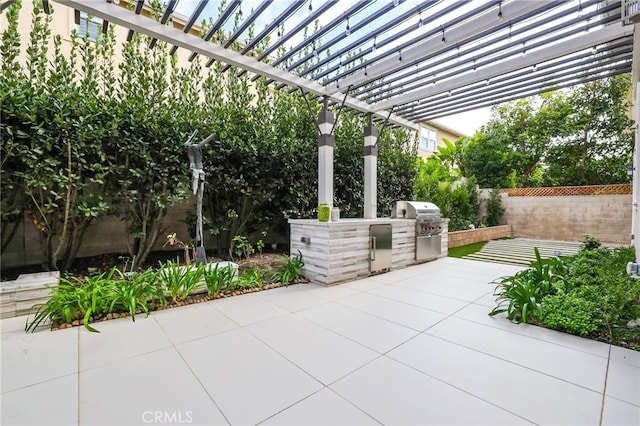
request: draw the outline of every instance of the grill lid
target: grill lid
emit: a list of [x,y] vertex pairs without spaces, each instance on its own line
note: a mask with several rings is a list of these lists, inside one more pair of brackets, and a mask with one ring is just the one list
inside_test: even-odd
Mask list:
[[392,218],[400,218],[413,219],[430,217],[439,219],[441,213],[439,208],[434,204],[429,202],[415,201],[397,201],[396,206],[392,208],[391,215]]

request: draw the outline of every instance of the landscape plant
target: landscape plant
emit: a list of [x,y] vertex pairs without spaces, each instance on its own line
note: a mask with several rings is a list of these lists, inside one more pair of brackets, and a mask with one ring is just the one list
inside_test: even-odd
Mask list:
[[298,250],[298,254],[292,257],[290,256],[280,260],[281,268],[275,271],[273,280],[281,283],[286,286],[290,284],[291,282],[298,283],[301,277],[301,270],[304,266],[303,254]]
[[153,304],[154,307],[166,305],[166,300],[163,287],[156,284],[156,279],[158,272],[148,268],[145,272],[127,275],[115,269],[117,277],[110,283],[107,297],[110,301],[108,312],[127,312],[131,317],[134,322],[136,312],[142,312],[148,315],[150,310],[149,305]]
[[511,276],[502,278],[495,282],[497,285],[494,294],[497,298],[498,305],[488,315],[493,316],[506,311],[507,319],[519,322],[533,322],[542,318],[543,314],[542,307],[542,302],[545,297],[556,293],[565,279],[552,269],[552,265],[543,261],[537,247],[534,247],[536,260],[531,262],[530,267]]
[[179,302],[185,300],[190,293],[196,288],[205,275],[206,264],[192,265],[187,265],[181,266],[179,262],[173,262],[169,260],[165,263],[160,263],[158,272],[156,276],[159,282],[164,286],[166,291],[172,302]]
[[217,262],[214,268],[207,267],[204,274],[205,282],[207,287],[208,295],[214,295],[231,287],[233,281],[236,273],[236,270],[230,263],[221,268]]
[[85,327],[90,331],[98,331],[88,324],[95,318],[105,315],[110,312],[111,304],[110,296],[111,288],[117,269],[113,269],[95,276],[80,277],[70,276],[61,277],[57,286],[51,287],[52,295],[47,302],[34,305],[35,312],[33,321],[29,323],[27,318],[26,331],[33,331],[46,320],[50,320],[53,324],[62,323],[70,323],[81,320]]
[[505,312],[508,319],[520,322],[528,322],[570,333],[594,338],[640,350],[640,330],[627,324],[640,318],[640,281],[626,274],[626,264],[635,260],[635,251],[632,246],[610,249],[602,246],[598,240],[586,235],[582,249],[576,256],[543,260],[536,249],[536,261],[532,262],[531,267],[515,274],[498,280],[495,293],[498,305],[488,314],[492,316]]

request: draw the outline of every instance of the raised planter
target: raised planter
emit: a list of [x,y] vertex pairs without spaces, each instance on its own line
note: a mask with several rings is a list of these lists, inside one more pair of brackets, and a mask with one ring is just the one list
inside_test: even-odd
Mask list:
[[510,237],[512,236],[512,229],[511,225],[502,225],[493,227],[481,228],[470,230],[456,231],[448,233],[448,247],[451,248],[468,245],[473,243],[501,238]]
[[27,274],[23,274],[13,281],[4,281],[0,283],[0,318],[7,318],[19,316],[28,315],[35,304],[40,303],[46,303],[51,296],[51,288],[58,285],[59,271]]

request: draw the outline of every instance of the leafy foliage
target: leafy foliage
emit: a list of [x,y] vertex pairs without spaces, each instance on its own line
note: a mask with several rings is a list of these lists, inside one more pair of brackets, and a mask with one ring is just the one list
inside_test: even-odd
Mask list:
[[167,292],[173,302],[184,300],[194,290],[205,275],[205,264],[200,264],[196,266],[190,265],[180,266],[179,262],[168,261],[166,264],[161,264],[157,276],[158,281],[165,286]]
[[217,263],[214,268],[207,267],[205,270],[204,276],[208,292],[209,295],[213,295],[225,290],[226,289],[231,287],[231,284],[235,276],[236,272],[235,268],[230,264],[224,267],[220,267]]
[[493,316],[506,311],[508,319],[520,322],[529,322],[541,319],[543,315],[542,302],[545,296],[554,294],[565,279],[556,273],[551,264],[546,263],[541,259],[538,248],[534,248],[536,260],[531,263],[531,267],[517,273],[513,276],[503,278],[497,282],[497,286],[494,293],[497,297],[498,306],[491,311],[489,315]]
[[497,283],[496,293],[498,305],[490,312],[492,316],[505,311],[509,319],[524,322],[540,322],[547,327],[579,335],[597,334],[614,343],[631,336],[635,341],[631,342],[632,347],[640,347],[637,334],[627,328],[626,322],[640,318],[640,281],[629,276],[626,272],[626,263],[635,260],[635,250],[631,246],[611,250],[600,246],[598,241],[591,239],[590,248],[584,248],[573,258],[556,258],[544,262],[536,251],[537,260],[529,268],[509,277],[502,278]]
[[304,266],[304,262],[302,253],[299,250],[297,255],[292,257],[288,257],[282,260],[282,269],[277,270],[273,276],[273,280],[281,283],[286,286],[290,284],[291,282],[298,283],[301,277],[301,270]]
[[486,222],[487,226],[496,226],[500,225],[500,221],[505,212],[505,208],[502,206],[502,200],[499,189],[495,188],[490,192],[489,198],[486,203]]
[[[205,70],[197,57],[184,68],[168,54],[166,43],[158,42],[154,49],[147,49],[149,38],[138,34],[121,46],[116,46],[114,24],[106,35],[101,33],[95,43],[74,33],[70,52],[64,51],[61,38],[54,38],[54,52],[49,52],[49,18],[36,3],[24,66],[17,60],[21,42],[17,27],[21,2],[14,2],[7,11],[7,26],[2,33],[2,79],[0,83],[2,151],[2,248],[6,249],[25,214],[41,234],[44,269],[67,269],[77,254],[86,229],[95,220],[107,214],[119,216],[125,223],[126,235],[122,235],[134,260],[133,269],[142,264],[159,237],[165,234],[166,208],[188,199],[189,175],[184,141],[196,128],[204,136],[216,132],[217,138],[204,148],[204,165],[209,184],[205,186],[204,221],[221,256],[228,254],[234,235],[251,235],[255,232],[286,236],[289,218],[313,218],[317,207],[317,126],[314,119],[321,105],[285,90],[271,91],[263,79],[251,84],[246,74],[222,71],[223,65],[218,63]],[[336,126],[335,175],[335,203],[346,217],[360,216],[363,207],[362,168],[362,143],[365,118],[344,110]],[[378,213],[386,216],[397,199],[412,199],[416,152],[414,132],[389,128],[380,131],[378,165],[379,174]],[[160,2],[150,2],[156,18]],[[219,41],[228,36],[223,29],[218,31]],[[123,61],[113,61],[118,47]]]
[[466,176],[475,176],[482,187],[512,187],[611,184],[628,182],[626,167],[631,164],[633,148],[631,124],[628,114],[630,107],[628,94],[631,86],[630,75],[624,74],[586,83],[564,91],[557,91],[493,107],[491,120],[473,138],[465,153],[464,163]]

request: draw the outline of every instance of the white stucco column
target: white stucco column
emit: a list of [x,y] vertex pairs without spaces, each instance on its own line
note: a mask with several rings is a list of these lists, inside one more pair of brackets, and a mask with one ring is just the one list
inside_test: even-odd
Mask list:
[[368,125],[364,129],[364,219],[371,219],[377,217],[377,157],[378,149],[376,145],[378,135],[377,130],[373,124],[371,115],[370,113]]
[[334,117],[332,113],[327,110],[325,105],[325,109],[321,111],[318,117],[318,122],[320,133],[318,140],[318,205],[323,204],[327,204],[332,208],[334,195],[333,188],[333,177],[334,173],[333,160],[335,141],[335,137],[330,134],[334,121]]

